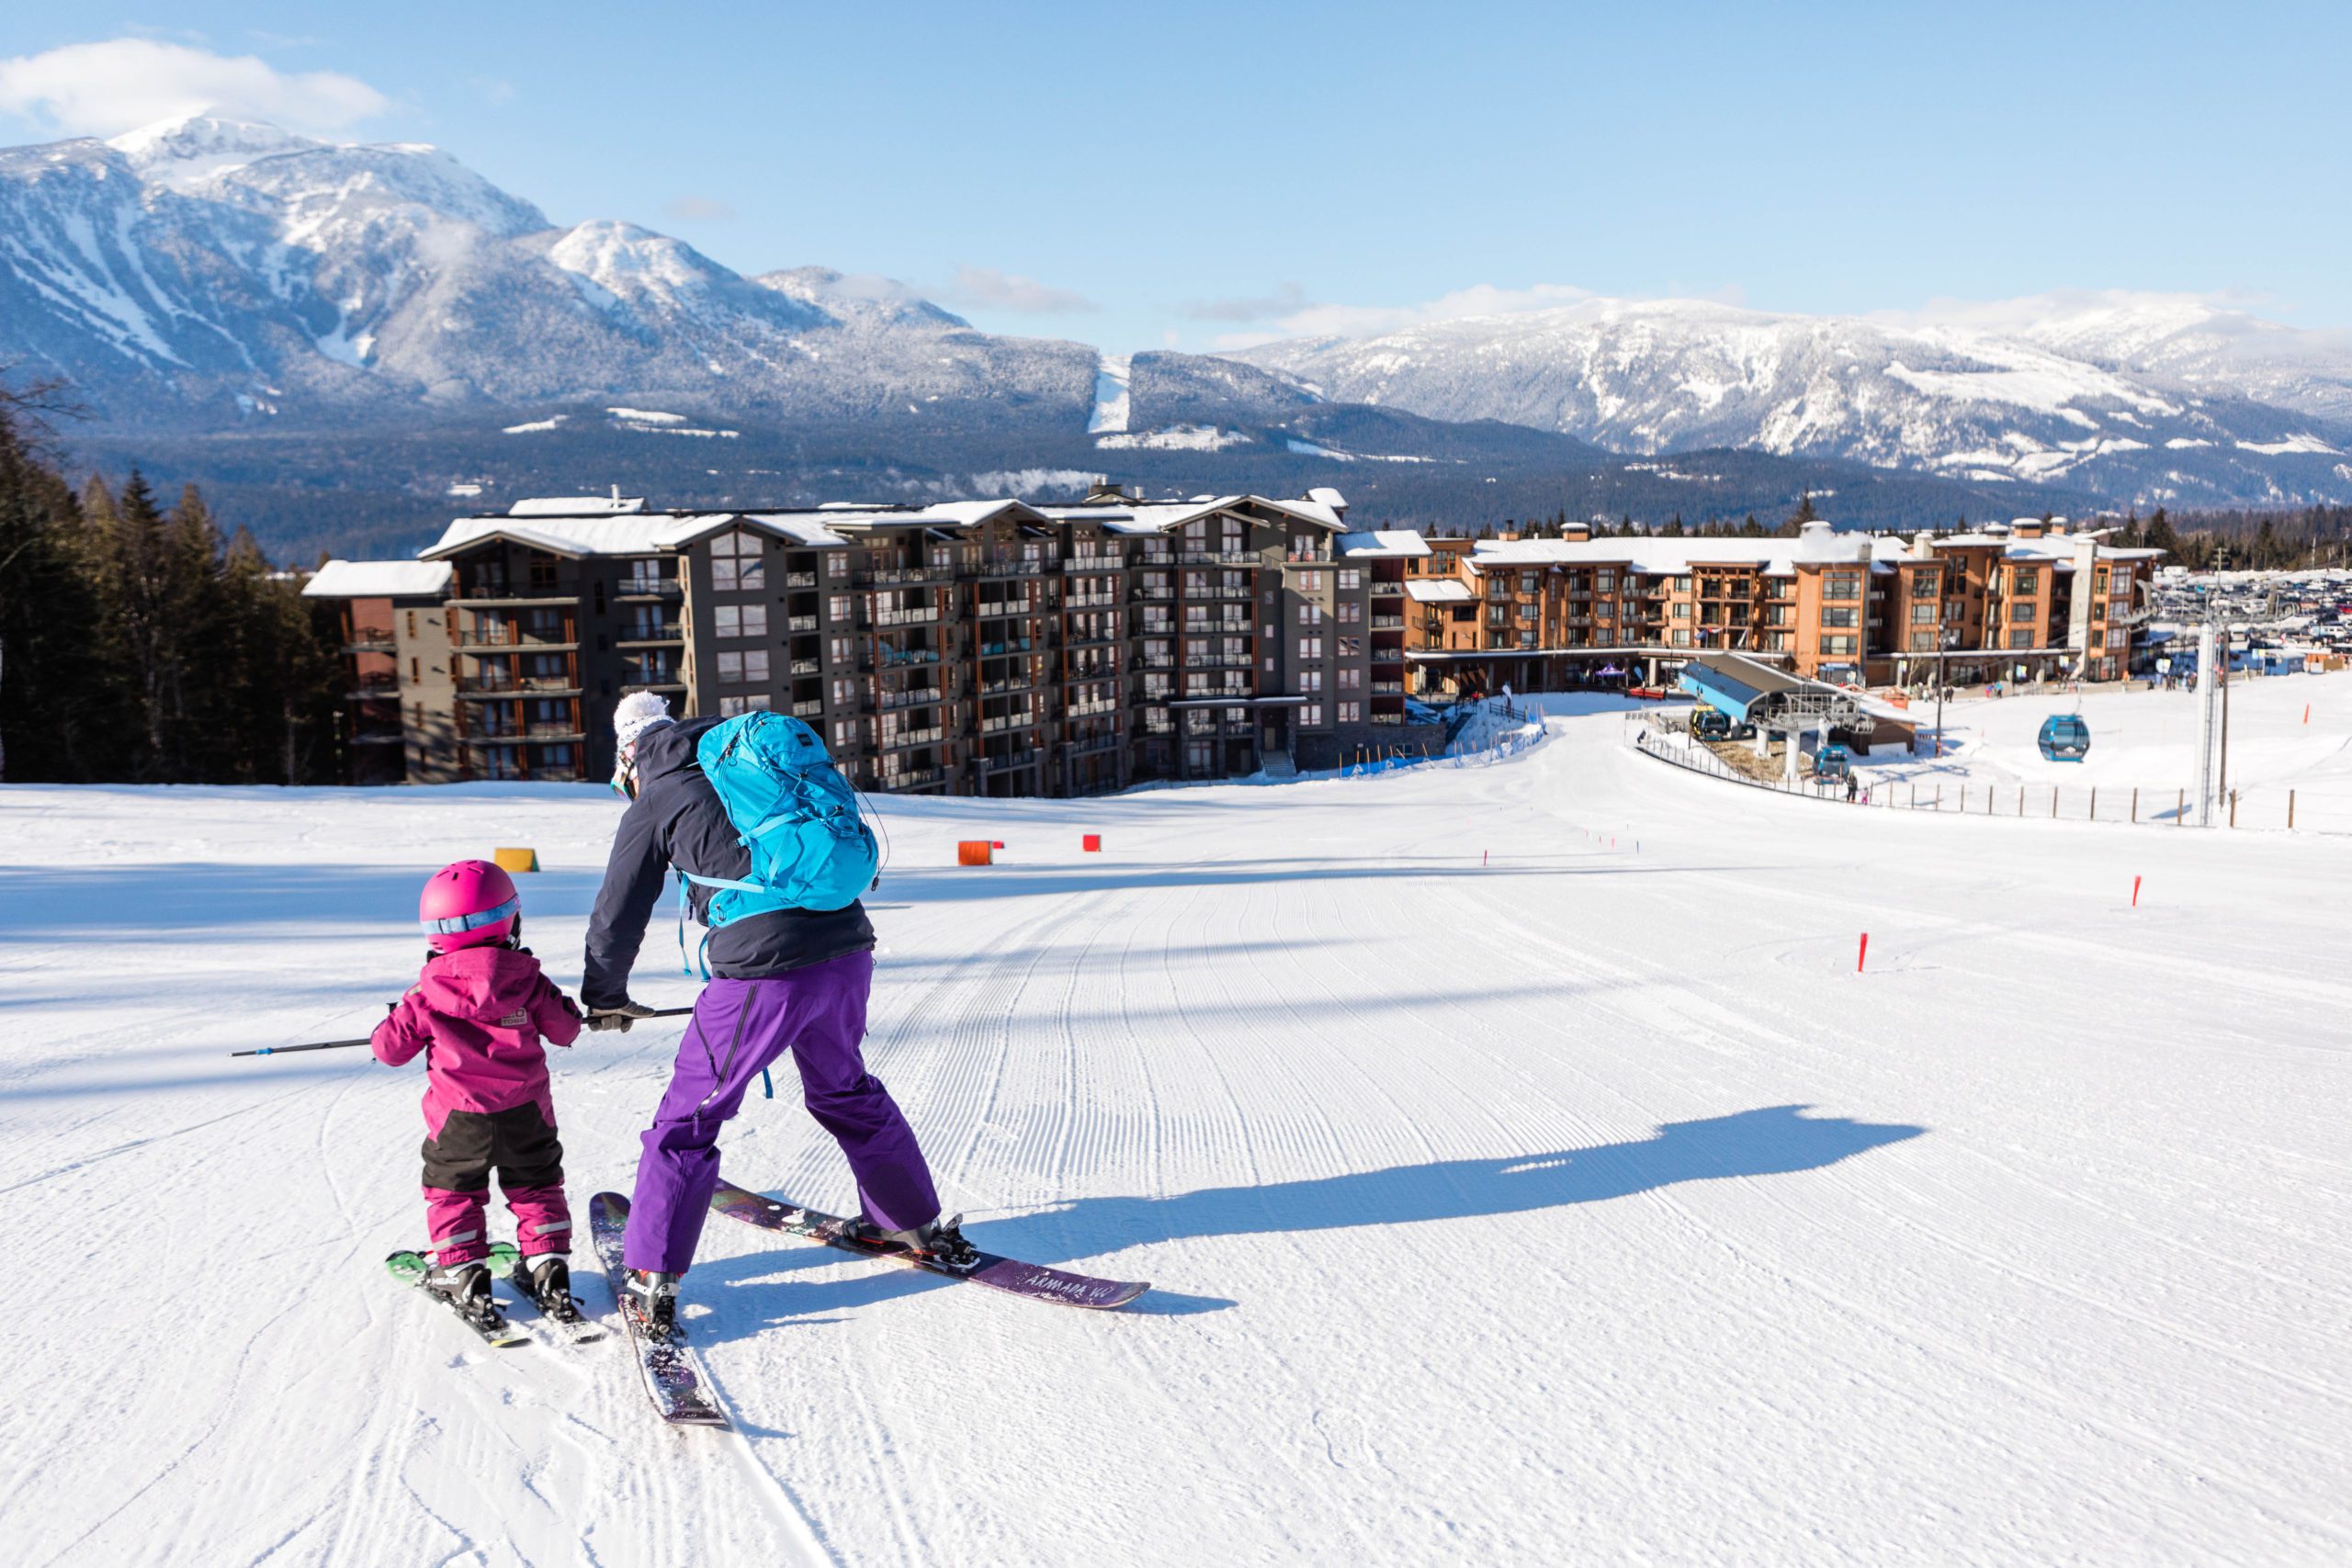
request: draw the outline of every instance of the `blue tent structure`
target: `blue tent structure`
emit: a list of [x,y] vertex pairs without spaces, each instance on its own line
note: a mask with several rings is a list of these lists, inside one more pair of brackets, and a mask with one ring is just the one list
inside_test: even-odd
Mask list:
[[2050,761],[2081,761],[2090,748],[2090,733],[2087,726],[2079,714],[2072,715],[2054,715],[2046,719],[2040,730],[2039,742],[2041,756]]

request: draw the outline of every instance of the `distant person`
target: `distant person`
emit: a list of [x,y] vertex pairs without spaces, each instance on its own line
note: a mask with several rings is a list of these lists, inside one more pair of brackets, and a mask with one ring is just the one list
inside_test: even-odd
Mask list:
[[1859,783],[1856,777],[1849,773],[1846,780],[1846,798],[1849,803],[1852,803],[1856,800],[1859,789]]
[[516,1224],[522,1286],[549,1317],[571,1324],[582,1315],[568,1286],[571,1220],[543,1040],[568,1047],[582,1032],[582,1015],[520,942],[520,897],[508,873],[492,863],[469,859],[446,866],[425,884],[418,908],[429,952],[417,983],[373,1032],[369,1044],[378,1060],[395,1067],[426,1054],[423,1183],[434,1258],[424,1284],[480,1327],[496,1331],[503,1323],[491,1292],[488,1189],[494,1169]]
[[[657,1337],[673,1327],[678,1283],[690,1267],[719,1176],[718,1130],[737,1113],[752,1082],[788,1050],[799,1073],[806,1109],[838,1143],[854,1175],[867,1233],[960,1269],[978,1257],[953,1220],[940,1224],[941,1206],[915,1134],[881,1081],[867,1071],[861,1054],[874,969],[875,933],[858,900],[834,909],[773,908],[712,925],[713,888],[689,881],[687,897],[709,932],[706,955],[711,973],[680,1044],[668,1086],[646,1132],[625,1239],[626,1310]],[[667,871],[738,882],[752,874],[752,856],[697,757],[697,742],[721,720],[674,721],[658,693],[628,694],[615,709],[616,788],[629,796],[587,931],[582,993],[594,1029],[623,1029],[650,1011],[629,1000],[627,985]]]

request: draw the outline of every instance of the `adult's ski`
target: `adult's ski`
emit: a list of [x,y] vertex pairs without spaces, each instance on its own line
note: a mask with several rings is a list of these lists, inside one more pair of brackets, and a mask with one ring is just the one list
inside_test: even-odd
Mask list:
[[641,1322],[629,1304],[627,1290],[628,1270],[623,1258],[623,1240],[629,1206],[626,1197],[601,1191],[591,1200],[591,1229],[594,1247],[610,1280],[622,1322],[630,1341],[650,1398],[665,1421],[679,1426],[727,1427],[729,1423],[695,1360],[683,1324],[664,1328]]
[[763,1228],[818,1241],[861,1256],[893,1259],[949,1279],[966,1280],[1012,1294],[1092,1309],[1122,1308],[1147,1292],[1150,1283],[1101,1279],[1031,1264],[981,1250],[971,1267],[959,1269],[912,1251],[898,1244],[866,1235],[850,1220],[768,1198],[721,1179],[711,1201],[714,1210]]
[[420,1251],[401,1250],[387,1256],[386,1268],[395,1280],[422,1291],[424,1294],[448,1309],[483,1341],[493,1348],[511,1348],[531,1343],[533,1336],[506,1317],[492,1302],[485,1300],[478,1310],[470,1311],[450,1294],[432,1289],[427,1281],[432,1267]]

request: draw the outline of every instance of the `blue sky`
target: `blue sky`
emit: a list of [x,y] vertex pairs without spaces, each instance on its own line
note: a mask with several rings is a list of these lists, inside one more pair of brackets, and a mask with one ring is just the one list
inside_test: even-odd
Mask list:
[[[2352,4],[2124,5],[1379,5],[823,6],[701,0],[656,6],[213,1],[104,17],[13,6],[0,20],[0,141],[49,141],[194,94],[346,139],[433,141],[564,223],[616,216],[676,234],[745,273],[810,263],[902,278],[991,330],[1076,338],[1114,349],[1213,346],[1319,329],[1369,330],[1421,314],[1600,294],[1713,296],[1771,310],[1864,311],[2110,287],[2220,295],[2298,325],[2352,327]],[[72,50],[124,39],[154,45],[141,56]]]

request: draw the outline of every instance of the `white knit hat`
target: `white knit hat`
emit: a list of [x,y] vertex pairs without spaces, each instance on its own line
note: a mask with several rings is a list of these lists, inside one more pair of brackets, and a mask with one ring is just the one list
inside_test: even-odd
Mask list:
[[653,728],[673,722],[666,698],[654,691],[642,690],[626,694],[616,705],[614,715],[614,729],[618,749],[625,750],[635,744],[641,736]]

